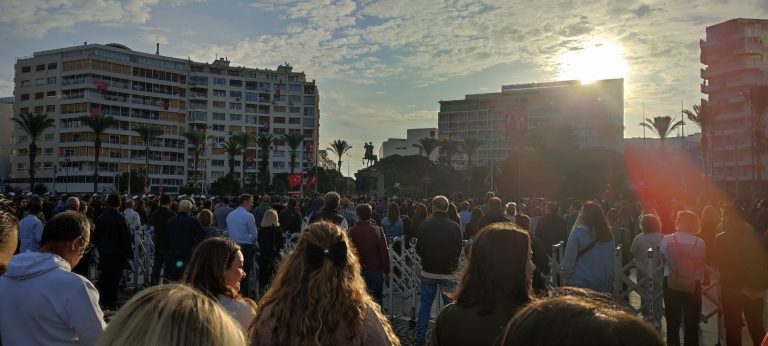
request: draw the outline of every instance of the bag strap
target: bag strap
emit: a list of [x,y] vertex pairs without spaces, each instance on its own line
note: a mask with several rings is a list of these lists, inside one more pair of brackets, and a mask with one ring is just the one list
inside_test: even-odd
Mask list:
[[583,255],[590,251],[596,244],[597,244],[598,240],[596,236],[595,239],[589,244],[584,248],[579,251],[576,258],[578,259],[579,258]]

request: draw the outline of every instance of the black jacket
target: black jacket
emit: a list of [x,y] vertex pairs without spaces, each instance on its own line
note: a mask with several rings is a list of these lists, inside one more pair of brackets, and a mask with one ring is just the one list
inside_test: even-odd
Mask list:
[[489,210],[487,214],[485,214],[480,220],[477,230],[475,230],[475,235],[484,227],[492,223],[499,222],[511,222],[505,218],[503,214],[499,211],[493,211]]
[[345,218],[339,214],[336,210],[326,210],[325,208],[313,214],[310,218],[308,223],[311,224],[317,222],[321,220],[325,220],[338,225],[341,225]]
[[169,244],[169,240],[168,221],[173,217],[177,215],[167,207],[160,207],[150,215],[150,223],[154,228],[154,244],[156,249],[163,250],[168,250]]
[[276,227],[264,227],[259,229],[257,240],[261,257],[273,259],[277,258],[284,245],[285,241],[281,227]]
[[102,213],[95,221],[93,240],[92,242],[99,252],[99,256],[114,256],[129,259],[133,257],[132,244],[132,236],[127,224],[125,217],[119,212],[113,208],[106,208]]
[[282,228],[286,231],[292,233],[298,233],[301,231],[301,227],[302,219],[300,214],[291,208],[286,208],[279,213],[279,222]]
[[565,220],[554,214],[547,214],[540,218],[535,231],[536,237],[540,239],[542,247],[551,252],[551,247],[561,241],[566,242],[568,238],[570,229],[567,229]]
[[176,216],[169,219],[168,224],[169,237],[170,241],[168,250],[170,258],[183,261],[183,263],[187,263],[197,245],[205,239],[207,234],[202,225],[197,219],[184,212],[179,212]]
[[423,271],[433,274],[447,275],[455,273],[458,270],[459,260],[463,244],[460,227],[457,223],[449,219],[445,212],[434,212],[430,218],[421,223],[420,228],[417,233],[416,253],[421,257],[421,262]]

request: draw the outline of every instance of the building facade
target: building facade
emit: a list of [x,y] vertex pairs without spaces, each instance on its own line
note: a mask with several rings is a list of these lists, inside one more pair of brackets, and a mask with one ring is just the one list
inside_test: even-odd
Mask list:
[[[389,138],[388,140],[383,142],[379,149],[379,159],[381,159],[395,154],[403,156],[412,155],[417,155],[421,154],[415,145],[423,138],[430,138],[437,139],[438,129],[436,128],[422,128],[418,129],[407,129],[407,135],[405,139],[397,138]],[[436,149],[431,156],[431,160],[436,160],[438,156],[438,152]]]
[[[708,97],[701,101],[713,115],[710,133],[710,149],[708,155],[709,176],[734,194],[748,195],[756,178],[756,168],[762,171],[760,180],[765,181],[768,175],[768,167],[765,154],[753,161],[753,120],[750,106],[745,97],[745,91],[755,86],[768,84],[768,20],[742,19],[734,19],[706,28],[706,38],[700,41],[701,54],[699,59],[706,67],[701,69],[701,92]],[[761,116],[764,125],[766,121],[766,113]]]
[[[47,130],[37,139],[36,182],[46,185],[49,190],[72,192],[92,192],[95,162],[92,130],[77,119],[82,116],[113,116],[119,123],[102,136],[98,193],[116,191],[119,173],[131,171],[148,171],[150,190],[173,193],[190,180],[194,165],[190,149],[183,135],[193,127],[204,129],[209,137],[198,167],[203,187],[227,173],[228,159],[219,145],[230,135],[242,131],[258,132],[259,128],[253,117],[265,116],[263,129],[278,136],[289,127],[269,126],[286,120],[288,112],[287,103],[272,95],[287,89],[282,95],[308,95],[311,106],[296,111],[302,132],[310,143],[317,143],[318,97],[314,82],[306,83],[302,73],[293,73],[289,66],[277,71],[230,67],[228,61],[221,60],[210,64],[133,51],[120,44],[88,44],[81,46],[38,52],[31,57],[19,59],[15,66],[15,115],[26,113],[44,113],[55,120],[55,127]],[[14,130],[11,182],[22,189],[28,189],[28,149],[31,139],[17,126]],[[153,126],[163,130],[163,135],[150,143],[149,168],[145,163],[145,145],[134,129],[140,126]],[[286,171],[290,155],[272,155],[270,164],[276,167],[271,173]],[[268,91],[265,98],[259,100],[257,90],[260,85]],[[238,155],[235,166],[241,167],[242,155]],[[274,151],[280,151],[282,143],[277,142]],[[291,83],[299,85],[297,92],[289,92],[295,88]],[[306,149],[314,150],[318,145],[309,145]]]
[[13,116],[13,109],[14,97],[6,97],[4,98],[0,98],[0,191],[3,191],[6,180],[10,178],[11,166],[11,155],[13,151],[12,138],[13,123],[11,119]]
[[[493,93],[468,95],[462,100],[440,101],[440,111],[438,115],[439,139],[462,141],[466,139],[477,139],[482,144],[473,157],[473,161],[480,165],[493,161],[501,161],[507,158],[512,151],[525,146],[528,135],[547,122],[554,121],[564,122],[570,126],[580,147],[606,147],[620,149],[623,136],[624,100],[623,79],[609,79],[583,84],[578,81],[569,81],[507,85],[502,86],[501,92]],[[453,157],[451,164],[458,169],[467,165],[467,155],[458,155]]]

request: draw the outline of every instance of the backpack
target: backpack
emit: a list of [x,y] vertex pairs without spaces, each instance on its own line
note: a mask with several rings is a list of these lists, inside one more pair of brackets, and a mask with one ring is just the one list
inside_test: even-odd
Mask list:
[[699,240],[698,237],[688,251],[684,251],[684,248],[678,243],[676,235],[673,235],[673,242],[669,249],[669,254],[668,263],[670,270],[670,274],[667,279],[667,284],[670,289],[690,293],[694,293],[698,287],[698,280],[696,276],[697,269],[701,263],[693,258],[695,249]]

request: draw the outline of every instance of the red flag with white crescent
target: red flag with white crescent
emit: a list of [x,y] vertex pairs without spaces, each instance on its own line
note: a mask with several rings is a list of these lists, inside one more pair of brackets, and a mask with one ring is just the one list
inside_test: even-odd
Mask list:
[[300,173],[294,173],[296,174],[291,174],[288,178],[288,182],[290,187],[293,188],[300,185],[302,180],[303,180],[303,175]]
[[316,185],[317,181],[317,175],[315,175],[308,180],[306,184],[307,188],[311,188],[315,186],[313,185]]

